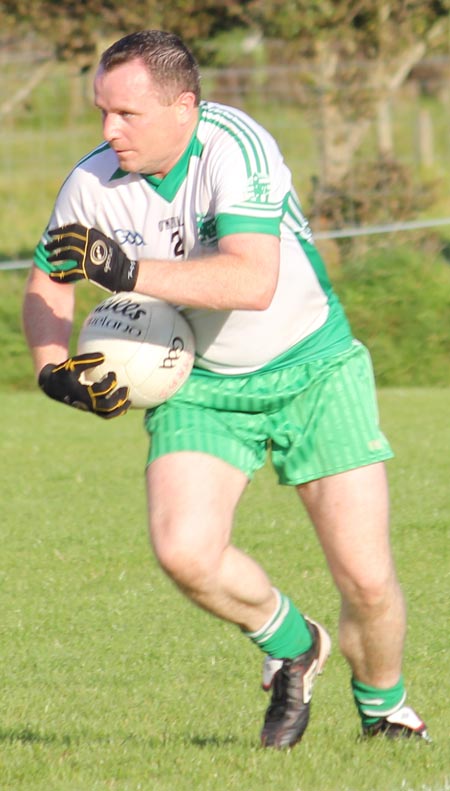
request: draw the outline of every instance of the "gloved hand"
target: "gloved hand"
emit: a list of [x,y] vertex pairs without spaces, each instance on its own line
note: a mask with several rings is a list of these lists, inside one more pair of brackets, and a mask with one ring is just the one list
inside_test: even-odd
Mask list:
[[101,364],[105,358],[102,353],[85,353],[67,359],[64,363],[56,365],[50,363],[44,366],[39,374],[38,383],[41,388],[49,397],[79,409],[92,412],[101,417],[107,419],[119,416],[125,413],[130,406],[127,387],[116,388],[117,382],[115,373],[110,372],[99,382],[91,384],[83,384],[79,378],[82,372]]
[[112,292],[127,291],[132,291],[136,283],[138,271],[138,262],[129,260],[116,242],[94,228],[88,228],[76,223],[49,230],[52,241],[45,246],[46,251],[51,254],[47,260],[52,264],[60,264],[51,271],[49,276],[54,282],[69,283],[84,279],[90,280]]

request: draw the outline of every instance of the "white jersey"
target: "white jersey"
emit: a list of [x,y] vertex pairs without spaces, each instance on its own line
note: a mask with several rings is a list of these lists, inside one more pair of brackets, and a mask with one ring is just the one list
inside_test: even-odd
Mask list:
[[[201,102],[198,126],[183,156],[164,178],[124,172],[119,168],[116,155],[107,143],[100,145],[80,161],[68,176],[59,193],[48,227],[52,228],[75,222],[98,229],[116,241],[129,258],[135,260],[149,258],[182,260],[199,257],[215,250],[220,237],[243,232],[273,234],[281,239],[281,258],[278,284],[271,305],[264,311],[236,310],[222,311],[180,307],[194,329],[197,353],[196,366],[216,373],[235,374],[252,372],[270,364],[294,347],[299,361],[332,354],[349,343],[350,331],[341,307],[331,288],[291,181],[291,175],[272,136],[242,111],[215,103]],[[48,237],[44,235],[36,252],[36,265],[48,270],[44,245]]]

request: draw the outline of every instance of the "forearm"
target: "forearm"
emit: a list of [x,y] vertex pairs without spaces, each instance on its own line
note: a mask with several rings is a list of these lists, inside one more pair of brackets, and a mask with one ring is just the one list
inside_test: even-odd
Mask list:
[[95,414],[105,420],[125,414],[130,405],[127,387],[118,387],[115,372],[110,372],[99,381],[94,383],[82,381],[82,375],[85,371],[103,363],[105,358],[101,352],[82,354],[70,357],[69,352],[69,344],[71,335],[74,305],[74,289],[72,285],[62,285],[52,282],[47,274],[34,267],[29,276],[23,304],[23,323],[24,331],[33,359],[39,386],[47,396],[66,405]]
[[277,237],[243,235],[239,238],[227,237],[218,253],[186,261],[157,260],[153,259],[140,261],[138,274],[135,290],[175,304],[181,304],[193,307],[221,310],[264,310],[269,306],[275,290],[278,276],[279,244]]
[[245,275],[236,267],[224,266],[223,256],[207,258],[200,262],[198,260],[181,262],[151,259],[140,261],[139,270],[135,291],[153,296],[171,303],[218,310],[249,309],[254,306],[255,296],[250,285],[245,283]]
[[[129,260],[116,242],[95,229],[87,229],[77,223],[51,230],[52,241],[45,247],[49,255],[48,261],[52,266],[49,276],[52,285],[71,284],[86,278],[112,292],[136,291],[170,303],[211,310],[266,310],[271,303],[277,286],[280,257],[280,241],[276,235],[243,233],[226,236],[220,239],[216,253],[186,260],[158,259],[142,259],[137,262]],[[101,250],[101,261],[96,260]]]
[[48,362],[57,363],[67,358],[72,325],[74,302],[74,288],[69,285],[60,285],[51,282],[47,275],[34,266],[27,282],[23,305],[23,330],[33,359],[36,375]]

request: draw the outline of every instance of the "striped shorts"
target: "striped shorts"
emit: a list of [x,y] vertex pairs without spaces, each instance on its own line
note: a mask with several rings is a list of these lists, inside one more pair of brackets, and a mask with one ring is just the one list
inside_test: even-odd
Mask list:
[[145,424],[151,438],[148,462],[168,453],[183,451],[195,451],[213,455],[242,470],[250,479],[265,463],[269,453],[280,484],[295,485],[391,458],[393,453],[379,426],[375,386],[370,355],[361,343],[354,341],[350,349],[331,358],[321,359],[279,370],[258,372],[245,376],[207,376],[195,370],[180,391],[166,403],[146,413]]

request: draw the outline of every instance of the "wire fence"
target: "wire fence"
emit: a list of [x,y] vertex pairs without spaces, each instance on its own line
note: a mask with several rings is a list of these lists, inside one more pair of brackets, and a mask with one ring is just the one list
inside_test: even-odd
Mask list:
[[[314,237],[316,240],[339,239],[348,239],[365,236],[413,231],[450,226],[450,217],[445,218],[439,218],[420,221],[414,221],[352,228],[338,229],[314,232]],[[31,259],[15,260],[0,262],[0,271],[29,269],[33,262],[32,258]]]
[[[381,112],[371,114],[353,102],[358,90],[367,91],[367,63],[352,69],[352,82],[339,82],[339,130],[327,127],[322,91],[317,83],[317,76],[308,72],[308,65],[237,69],[203,70],[203,97],[241,107],[263,124],[275,137],[292,172],[294,182],[317,241],[386,237],[402,233],[415,240],[420,233],[441,233],[444,239],[450,239],[450,145],[450,60],[443,58],[425,62],[383,106]],[[0,76],[0,116],[2,120],[2,146],[0,152],[0,260],[0,271],[24,269],[30,267],[32,251],[46,224],[59,186],[74,163],[102,139],[98,113],[92,108],[91,89],[92,75],[61,64],[47,64],[41,55],[36,60],[31,53],[2,53]],[[345,183],[363,216],[348,210],[343,222],[323,221],[310,211],[311,193],[330,170],[342,164],[338,157],[351,159]],[[383,172],[375,182],[361,180],[360,173],[376,171],[380,142],[390,147],[390,155],[411,173],[411,183],[405,187],[401,183],[401,170],[394,188],[401,191],[392,195],[392,182],[383,182]],[[420,211],[421,197],[432,183],[440,192],[439,198],[424,211]],[[362,143],[350,153],[346,144],[358,128],[363,132]]]

